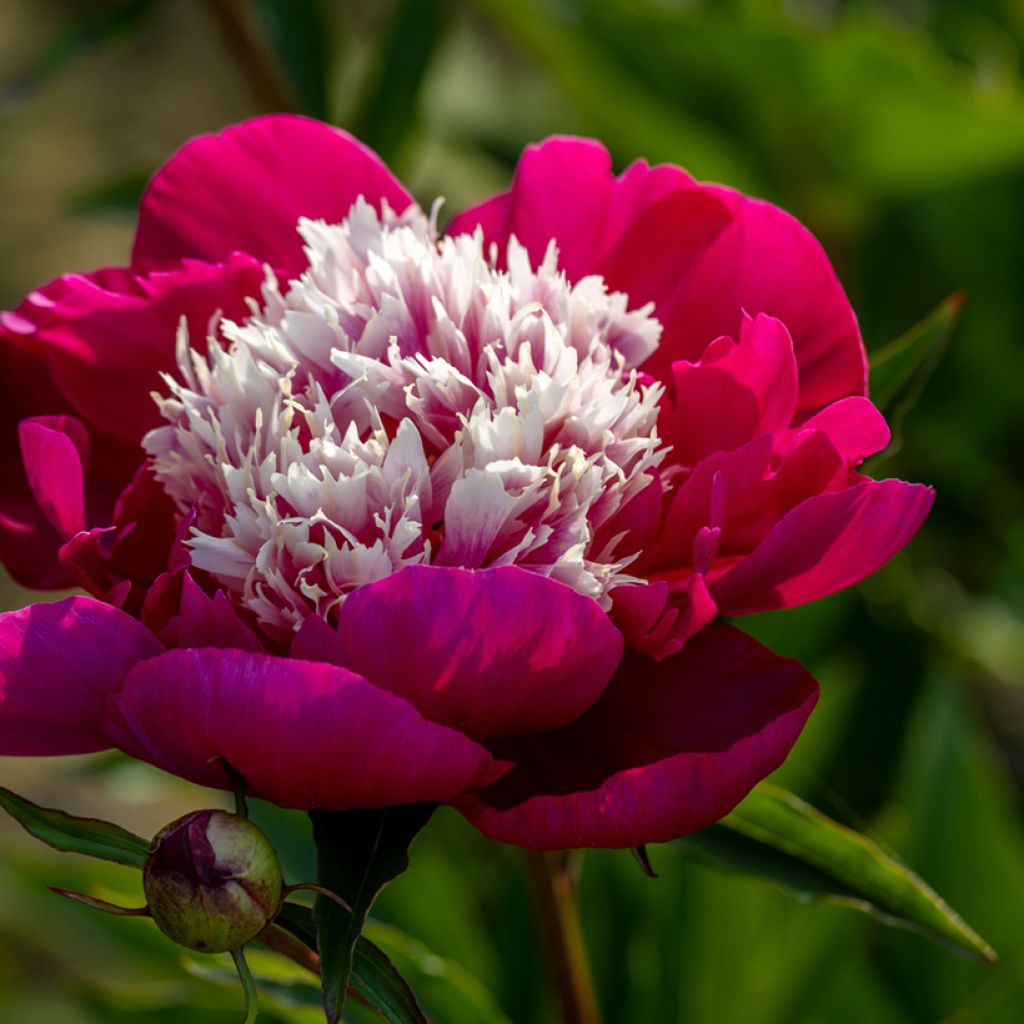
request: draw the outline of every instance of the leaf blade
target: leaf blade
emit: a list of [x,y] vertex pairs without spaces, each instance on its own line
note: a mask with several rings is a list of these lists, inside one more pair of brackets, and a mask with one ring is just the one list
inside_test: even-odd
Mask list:
[[901,421],[917,402],[927,382],[945,353],[965,299],[964,292],[955,292],[918,323],[892,342],[873,353],[870,359],[870,393],[873,401],[889,422],[894,440],[884,455],[892,453],[899,448]]
[[869,913],[889,925],[909,928],[978,959],[994,962],[997,954],[939,895],[909,869],[870,838],[830,818],[782,788],[765,783],[757,787],[738,808],[712,828],[680,842],[713,862],[766,879],[804,900],[823,899],[848,905]]
[[[429,1024],[410,986],[381,948],[361,935],[355,942],[350,983],[351,989],[379,1013],[390,1024]],[[285,903],[277,920],[278,924],[313,949],[317,947],[317,934],[312,911],[307,907]]]
[[408,846],[433,814],[434,805],[418,804],[401,807],[341,812],[311,812],[318,862],[318,883],[341,897],[352,909],[351,915],[331,900],[321,897],[316,900],[314,911],[321,962],[325,1008],[330,1024],[340,1020],[353,967],[354,951],[368,912],[378,891],[408,867]]
[[78,853],[141,869],[148,855],[149,845],[144,839],[114,824],[96,819],[73,816],[62,811],[41,807],[0,786],[0,806],[28,832],[36,838],[58,851]]

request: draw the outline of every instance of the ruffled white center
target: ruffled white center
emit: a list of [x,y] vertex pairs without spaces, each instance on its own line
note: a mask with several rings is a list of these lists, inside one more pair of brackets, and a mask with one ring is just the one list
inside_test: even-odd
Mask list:
[[639,384],[635,368],[655,349],[662,329],[647,308],[627,312],[627,296],[608,292],[598,276],[570,285],[558,270],[555,245],[535,272],[522,245],[510,241],[505,272],[479,235],[438,238],[435,223],[415,207],[399,217],[385,207],[382,216],[360,199],[342,225],[300,221],[310,268],[283,294],[271,273],[245,324],[222,321],[205,357],[190,348],[184,326],[178,335],[180,380],[164,377],[171,397],[156,397],[166,423],[143,439],[156,474],[183,514],[196,510],[189,544],[193,565],[211,574],[271,630],[293,630],[311,613],[330,619],[350,592],[413,563],[472,568],[514,564],[561,581],[609,606],[608,591],[629,579],[610,521],[649,481],[662,456],[656,426],[660,387]]

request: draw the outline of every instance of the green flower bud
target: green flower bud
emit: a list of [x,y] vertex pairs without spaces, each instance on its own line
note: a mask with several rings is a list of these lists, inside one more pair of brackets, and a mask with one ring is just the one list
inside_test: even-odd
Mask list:
[[283,878],[277,854],[264,833],[246,818],[218,810],[204,810],[191,813],[166,826],[155,838],[144,868],[143,885],[152,918],[163,933],[181,946],[214,954],[239,948],[259,934],[275,918],[282,900]]

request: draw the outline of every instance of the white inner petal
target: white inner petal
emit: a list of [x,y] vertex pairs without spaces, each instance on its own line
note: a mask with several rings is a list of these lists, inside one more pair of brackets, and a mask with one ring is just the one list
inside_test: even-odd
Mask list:
[[310,267],[284,294],[269,270],[261,300],[243,325],[222,320],[205,357],[193,350],[183,326],[178,345],[180,378],[164,377],[169,395],[156,397],[166,423],[143,439],[157,477],[182,511],[196,510],[190,545],[193,565],[209,573],[273,631],[295,630],[310,613],[330,619],[351,591],[411,564],[429,563],[470,568],[515,564],[561,581],[608,606],[611,589],[632,579],[607,539],[596,552],[597,532],[646,485],[663,455],[656,429],[660,387],[640,384],[635,367],[655,349],[662,329],[648,307],[630,311],[626,295],[609,292],[597,276],[570,285],[558,268],[554,243],[537,271],[514,238],[507,247],[507,272],[498,269],[480,234],[438,238],[434,221],[415,207],[400,216],[358,200],[342,225],[300,221]]

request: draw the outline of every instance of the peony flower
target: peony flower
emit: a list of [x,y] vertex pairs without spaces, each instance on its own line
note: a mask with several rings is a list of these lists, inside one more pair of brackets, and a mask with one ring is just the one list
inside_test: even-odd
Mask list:
[[438,227],[371,152],[341,130],[300,118],[273,115],[190,141],[154,177],[143,198],[130,268],[60,277],[2,319],[4,470],[1,556],[15,578],[32,587],[79,586],[92,594],[0,615],[0,753],[50,756],[115,747],[201,785],[231,788],[224,761],[259,795],[286,807],[339,809],[450,801],[486,836],[527,847],[625,846],[671,839],[712,824],[784,760],[816,701],[817,686],[798,663],[778,657],[720,618],[808,602],[860,580],[901,550],[924,520],[933,496],[927,487],[861,476],[857,465],[888,442],[887,425],[866,396],[865,355],[853,313],[819,243],[784,211],[668,167],[636,162],[616,178],[599,143],[558,137],[525,150],[510,190]]

